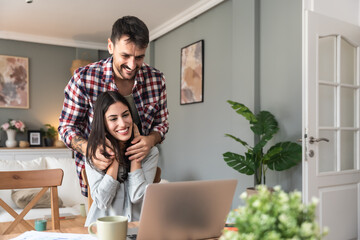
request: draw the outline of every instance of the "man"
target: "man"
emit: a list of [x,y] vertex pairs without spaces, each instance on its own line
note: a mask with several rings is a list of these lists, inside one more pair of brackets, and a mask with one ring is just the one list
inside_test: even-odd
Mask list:
[[[98,95],[105,91],[118,91],[126,97],[132,107],[135,122],[141,134],[133,139],[132,146],[128,147],[126,153],[130,160],[141,161],[149,152],[151,148],[163,140],[168,130],[168,116],[165,80],[163,73],[143,62],[149,41],[149,32],[145,24],[138,18],[131,16],[126,16],[119,19],[113,24],[111,37],[108,41],[108,50],[112,57],[96,62],[76,70],[65,89],[65,98],[59,122],[59,132],[65,144],[76,152],[76,159],[77,170],[83,195],[87,196],[87,191],[80,174],[84,166],[88,138],[93,117],[93,107]],[[93,159],[94,164],[99,170],[104,170],[110,165],[114,158],[114,154],[109,143],[109,148],[98,147],[96,154],[96,159]]]

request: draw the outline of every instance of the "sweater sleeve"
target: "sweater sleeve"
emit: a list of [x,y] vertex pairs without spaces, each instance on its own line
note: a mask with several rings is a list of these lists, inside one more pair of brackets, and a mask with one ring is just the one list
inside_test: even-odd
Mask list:
[[129,173],[129,179],[128,177],[129,187],[129,191],[130,199],[133,204],[139,203],[143,198],[145,191],[147,185],[153,183],[155,176],[158,162],[159,152],[157,148],[158,147],[153,147],[150,151],[146,158],[142,161],[142,168]]
[[120,183],[116,180],[115,180],[110,176],[102,172],[100,172],[93,168],[86,162],[85,166],[89,184],[90,185],[91,195],[95,204],[96,204],[99,209],[106,209],[110,207],[117,192],[120,186]]

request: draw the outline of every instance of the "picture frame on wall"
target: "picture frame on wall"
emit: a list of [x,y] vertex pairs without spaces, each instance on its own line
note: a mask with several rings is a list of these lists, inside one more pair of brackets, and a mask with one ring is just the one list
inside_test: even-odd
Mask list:
[[28,139],[30,146],[30,147],[41,146],[42,146],[42,136],[41,131],[37,131],[31,130],[32,131],[28,131]]
[[199,103],[204,101],[204,40],[199,40],[181,49],[181,70],[180,93],[180,104],[183,105],[195,103]]
[[4,55],[0,55],[0,108],[16,108],[29,109],[29,62],[28,58],[22,57],[10,56]]

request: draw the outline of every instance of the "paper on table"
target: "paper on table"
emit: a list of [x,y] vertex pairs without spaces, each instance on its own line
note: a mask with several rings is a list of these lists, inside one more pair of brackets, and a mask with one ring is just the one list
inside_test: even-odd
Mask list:
[[15,240],[76,240],[96,240],[98,239],[88,234],[80,234],[64,233],[44,232],[32,231],[28,231],[12,239]]

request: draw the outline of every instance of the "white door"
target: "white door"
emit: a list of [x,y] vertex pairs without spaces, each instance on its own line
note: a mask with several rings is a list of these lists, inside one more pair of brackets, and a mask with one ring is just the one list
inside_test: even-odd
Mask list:
[[328,226],[330,230],[329,234],[325,239],[343,240],[360,238],[360,162],[359,158],[360,140],[360,117],[359,78],[360,60],[359,56],[360,36],[360,27],[309,11],[305,12],[304,63],[304,93],[304,134],[306,138],[304,142],[303,177],[303,188],[304,202],[309,203],[313,197],[319,198],[318,213],[318,219],[321,226]]

